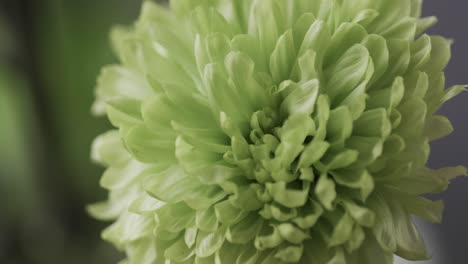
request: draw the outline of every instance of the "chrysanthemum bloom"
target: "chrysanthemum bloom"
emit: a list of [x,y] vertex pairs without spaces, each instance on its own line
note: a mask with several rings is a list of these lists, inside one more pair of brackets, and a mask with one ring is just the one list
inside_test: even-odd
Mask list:
[[116,220],[102,235],[127,254],[125,263],[270,264],[292,263],[315,264],[362,264],[391,263],[394,254],[413,261],[428,258],[423,240],[411,220],[414,215],[435,223],[441,220],[442,202],[429,200],[421,195],[445,190],[451,178],[466,172],[463,166],[433,170],[425,167],[429,154],[429,142],[449,134],[452,128],[447,118],[434,114],[443,103],[464,89],[460,85],[445,90],[443,70],[450,58],[450,40],[422,33],[436,21],[435,17],[421,18],[421,0],[214,0],[210,1],[172,0],[169,9],[145,1],[140,19],[129,29],[116,29],[113,33],[113,44],[122,64],[104,68],[98,83],[95,112],[106,115],[117,129],[98,137],[93,147],[93,158],[108,167],[101,180],[102,186],[110,190],[110,200],[89,208],[97,218]]

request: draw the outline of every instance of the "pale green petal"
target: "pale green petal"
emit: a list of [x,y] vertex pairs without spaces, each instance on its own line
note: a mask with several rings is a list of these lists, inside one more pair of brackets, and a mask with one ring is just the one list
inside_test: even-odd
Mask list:
[[442,71],[449,62],[451,56],[451,52],[450,47],[452,43],[451,41],[446,39],[439,36],[431,36],[431,45],[432,47],[431,52],[430,59],[427,63],[423,69],[429,73],[433,73]]
[[295,61],[296,56],[295,51],[293,35],[291,29],[285,33],[279,38],[274,51],[272,53],[270,59],[270,71],[274,81],[279,84],[283,80],[288,79]]
[[102,114],[105,112],[106,102],[111,99],[125,98],[127,99],[142,100],[146,97],[151,95],[152,91],[151,89],[144,79],[135,72],[122,66],[109,66],[102,69],[101,74],[98,80],[96,91],[96,101],[93,106],[93,112],[97,114]]
[[155,211],[155,218],[157,229],[164,230],[168,232],[177,233],[183,230],[193,223],[195,216],[194,211],[185,204],[181,202],[176,204],[167,204],[163,206]]
[[197,211],[196,216],[196,225],[198,229],[204,232],[215,232],[218,227],[218,221],[213,207],[210,207],[204,210]]
[[227,240],[233,243],[240,244],[244,244],[254,239],[260,230],[263,224],[263,220],[256,215],[256,213],[250,213],[250,214],[239,222],[240,223],[235,224],[228,228],[226,235]]
[[384,76],[380,79],[381,85],[387,85],[395,78],[405,73],[409,66],[411,55],[409,41],[398,39],[387,40],[387,44],[389,52],[389,61],[387,70]]
[[391,126],[386,110],[382,108],[378,108],[364,112],[354,123],[353,134],[358,136],[386,138],[391,132]]
[[453,131],[453,127],[451,123],[446,117],[442,116],[433,116],[428,122],[427,126],[426,127],[426,133],[430,141],[435,140],[442,138],[452,133]]
[[139,100],[123,98],[113,99],[107,101],[107,106],[106,111],[109,119],[112,124],[116,127],[127,127],[135,125],[142,123],[142,118],[140,109],[141,103]]
[[194,252],[189,248],[187,246],[182,238],[178,239],[175,243],[165,250],[164,255],[166,259],[179,263],[187,260],[191,257],[193,256]]
[[411,46],[411,58],[410,67],[415,69],[419,69],[419,68],[427,63],[430,59],[431,58],[432,44],[430,36],[429,36],[425,34],[424,35],[420,37],[417,41],[413,42]]
[[300,246],[295,245],[291,245],[282,248],[278,250],[279,251],[275,254],[275,258],[279,259],[287,263],[294,263],[298,262],[301,258],[304,250],[303,245],[298,245]]
[[337,195],[336,193],[335,184],[326,174],[322,174],[319,179],[317,184],[315,188],[315,193],[317,196],[319,200],[326,209],[331,210],[333,206],[333,203]]
[[222,245],[225,238],[226,228],[221,227],[214,232],[210,233],[199,232],[195,248],[196,255],[199,257],[207,257],[213,255]]
[[145,172],[145,181],[144,185],[146,190],[152,195],[158,199],[166,202],[175,203],[182,201],[188,197],[191,193],[195,191],[197,187],[202,184],[195,178],[190,178],[186,177],[186,173],[184,171],[181,167],[173,166],[164,171],[159,171],[149,170]]
[[244,211],[233,206],[231,202],[228,200],[226,200],[215,205],[215,213],[217,218],[221,223],[226,225],[231,226],[237,223],[243,219],[246,215]]
[[366,37],[362,42],[368,51],[372,60],[374,67],[374,73],[371,79],[370,83],[372,84],[382,76],[386,71],[388,67],[389,63],[389,51],[387,45],[386,39],[379,35],[371,34]]
[[363,81],[364,81],[369,67],[373,67],[371,63],[369,52],[362,44],[356,44],[349,49],[337,60],[336,64],[334,64],[327,70],[325,74],[331,77],[327,84],[326,92],[330,97],[334,103],[337,98],[343,98]]

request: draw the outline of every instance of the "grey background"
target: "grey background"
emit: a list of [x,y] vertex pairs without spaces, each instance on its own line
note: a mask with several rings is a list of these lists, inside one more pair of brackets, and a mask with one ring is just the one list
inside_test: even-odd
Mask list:
[[[442,264],[464,264],[468,263],[466,255],[468,248],[468,178],[460,178],[454,181],[447,192],[440,196],[445,200],[446,208],[442,225],[435,225],[421,224],[433,256],[433,261],[423,263]],[[446,71],[447,85],[460,84],[468,84],[468,25],[466,19],[468,8],[468,0],[425,0],[423,14],[427,16],[436,15],[439,19],[439,23],[428,32],[428,33],[442,35],[455,40],[452,50],[452,59]],[[433,143],[431,151],[430,166],[434,168],[460,164],[468,166],[468,141],[466,136],[468,132],[468,91],[453,99],[442,108],[440,112],[451,120],[455,130],[450,136]]]

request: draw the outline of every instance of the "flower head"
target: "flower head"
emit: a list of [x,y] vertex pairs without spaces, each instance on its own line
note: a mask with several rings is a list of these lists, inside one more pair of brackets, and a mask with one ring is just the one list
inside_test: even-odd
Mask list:
[[296,0],[210,1],[172,0],[170,10],[145,1],[140,19],[131,29],[115,29],[111,38],[122,65],[105,67],[98,82],[95,112],[106,115],[117,129],[96,138],[92,157],[108,167],[101,180],[102,186],[110,190],[110,200],[90,207],[91,212],[100,219],[117,219],[102,235],[127,253],[127,263],[207,263],[233,264],[312,263],[321,264],[344,263],[392,263],[393,254],[412,260],[428,258],[423,240],[411,220],[412,215],[434,222],[441,221],[442,202],[423,198],[424,194],[444,191],[452,177],[465,173],[463,166],[433,170],[425,167],[429,154],[429,142],[449,134],[452,128],[447,118],[434,114],[443,103],[464,89],[460,85],[445,90],[443,70],[450,58],[450,40],[422,33],[436,21],[435,17],[420,18],[421,0]]

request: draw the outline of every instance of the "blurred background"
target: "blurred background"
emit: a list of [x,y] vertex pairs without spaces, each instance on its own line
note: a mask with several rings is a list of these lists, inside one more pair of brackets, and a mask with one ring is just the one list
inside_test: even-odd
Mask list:
[[[95,80],[102,66],[117,61],[111,50],[108,35],[111,25],[132,23],[138,16],[142,0],[0,0],[0,264],[29,264],[82,263],[97,264],[116,263],[122,256],[109,245],[101,241],[99,233],[107,224],[93,220],[86,213],[84,207],[88,204],[105,199],[106,192],[99,188],[98,182],[103,169],[90,161],[89,156],[91,142],[95,136],[107,130],[111,126],[105,119],[92,117],[90,110],[94,95]],[[440,226],[421,224],[434,258],[429,264],[467,264],[464,254],[468,247],[468,179],[458,179],[442,197],[447,202],[444,223]],[[468,83],[468,29],[465,25],[465,11],[468,7],[467,0],[425,0],[424,15],[438,15],[440,22],[430,32],[455,39],[452,61],[447,70],[447,85]],[[464,93],[448,103],[440,112],[452,120],[455,130],[451,136],[434,143],[430,162],[431,168],[461,164],[468,166],[468,141],[465,136],[468,132],[468,93]]]

